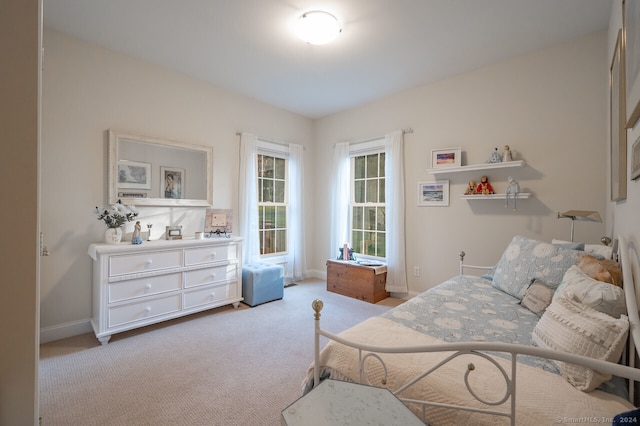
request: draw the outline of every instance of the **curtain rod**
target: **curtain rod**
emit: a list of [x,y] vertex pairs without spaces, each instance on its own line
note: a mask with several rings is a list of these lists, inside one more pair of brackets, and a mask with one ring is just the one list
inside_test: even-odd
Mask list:
[[[359,140],[348,142],[350,144],[359,144],[373,141],[377,140],[382,139],[385,137],[383,136],[377,136],[379,137],[374,137],[367,139]],[[411,134],[415,131],[411,128],[407,128],[402,130],[403,135],[406,134]],[[333,144],[334,147],[337,144]]]
[[[271,143],[288,147],[290,144],[285,142],[273,140],[268,139],[256,136],[257,139],[262,141],[265,142]],[[239,136],[241,136],[243,132],[241,131],[236,131],[236,135]]]
[[[289,147],[289,143],[263,138],[258,136],[257,139],[267,142],[276,144]],[[380,139],[382,139],[384,136],[380,137],[376,137],[363,140],[354,141],[349,143],[355,144],[364,143]],[[411,128],[407,128],[402,130],[403,135],[406,134],[411,134],[415,131]],[[236,136],[241,136],[243,132],[241,131],[236,131]]]

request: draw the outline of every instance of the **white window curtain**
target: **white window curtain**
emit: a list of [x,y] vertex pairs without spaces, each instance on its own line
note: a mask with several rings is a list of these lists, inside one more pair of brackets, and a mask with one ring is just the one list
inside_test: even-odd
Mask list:
[[405,203],[403,131],[396,131],[385,136],[385,163],[386,177],[385,181],[386,225],[386,249],[387,271],[386,290],[395,293],[408,293],[406,274],[405,235]]
[[287,281],[296,281],[304,278],[304,274],[306,270],[306,261],[304,253],[303,206],[303,175],[304,165],[303,158],[304,150],[301,145],[293,144],[289,144],[289,162],[288,167],[289,175],[288,179],[289,189],[289,197],[288,204],[289,210],[288,217],[289,221],[288,226],[289,228],[287,246],[287,262],[288,266],[287,271],[292,276],[287,276]]
[[337,143],[334,147],[332,176],[333,180],[332,185],[333,191],[331,203],[331,227],[329,259],[336,259],[339,251],[338,248],[349,242],[349,220],[350,214],[349,209],[351,184],[349,147],[349,143]]
[[[385,181],[386,229],[386,251],[387,273],[386,290],[395,293],[408,293],[408,288],[406,276],[405,245],[405,202],[403,132],[397,131],[384,136],[384,141],[386,177]],[[334,259],[338,252],[338,248],[350,240],[349,231],[351,178],[350,167],[350,149],[348,143],[339,143],[334,146],[331,216],[330,258]]]
[[243,264],[250,264],[260,261],[260,253],[258,223],[257,182],[257,174],[256,170],[257,158],[257,137],[249,133],[242,132],[240,140],[239,194],[239,230],[240,236],[244,238],[243,251]]

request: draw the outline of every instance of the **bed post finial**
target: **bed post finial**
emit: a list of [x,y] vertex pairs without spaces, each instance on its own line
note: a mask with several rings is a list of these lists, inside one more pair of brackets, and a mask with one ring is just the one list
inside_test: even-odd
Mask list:
[[315,312],[315,319],[318,320],[320,319],[320,312],[323,308],[323,303],[321,300],[317,299],[315,299],[312,303],[312,307]]

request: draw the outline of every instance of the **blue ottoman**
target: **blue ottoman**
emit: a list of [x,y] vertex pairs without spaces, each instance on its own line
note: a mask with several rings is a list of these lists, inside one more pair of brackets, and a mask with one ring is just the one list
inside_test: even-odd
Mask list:
[[281,266],[263,262],[244,265],[242,269],[242,290],[243,302],[251,307],[264,303],[284,298],[284,268]]

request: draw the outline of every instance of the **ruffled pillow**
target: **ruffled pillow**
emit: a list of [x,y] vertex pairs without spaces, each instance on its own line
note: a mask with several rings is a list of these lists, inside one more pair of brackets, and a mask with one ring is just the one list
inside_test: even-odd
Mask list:
[[[538,346],[616,363],[621,355],[625,345],[629,327],[628,319],[626,315],[616,318],[600,312],[561,295],[553,300],[537,324],[532,333],[533,342]],[[585,367],[559,361],[554,361],[560,372],[573,386],[580,390],[591,391],[610,379],[611,375],[601,373]]]

